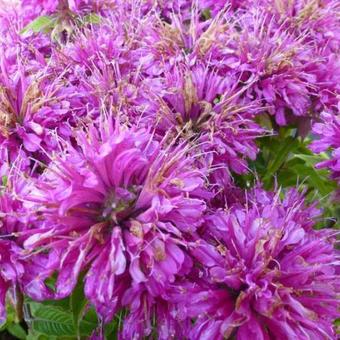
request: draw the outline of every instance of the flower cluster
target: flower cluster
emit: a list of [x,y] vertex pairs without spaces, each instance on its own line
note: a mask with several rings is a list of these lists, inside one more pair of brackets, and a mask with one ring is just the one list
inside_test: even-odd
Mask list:
[[99,328],[93,330],[92,339],[104,337],[102,329],[116,318],[120,319],[117,331],[121,339],[142,339],[149,336],[161,339],[336,339],[334,322],[338,315],[339,261],[334,230],[315,228],[322,212],[298,190],[265,190],[259,177],[254,188],[240,186],[237,179],[248,175],[261,150],[259,141],[277,134],[281,127],[294,126],[300,136],[313,135],[311,150],[316,153],[332,149],[329,159],[317,166],[330,168],[334,178],[340,183],[339,57],[340,7],[337,1],[290,1],[130,0],[24,0],[9,4],[0,1],[0,321],[6,321],[6,305],[22,293],[35,301],[68,299],[81,282],[86,302],[84,311],[95,310],[99,321]]

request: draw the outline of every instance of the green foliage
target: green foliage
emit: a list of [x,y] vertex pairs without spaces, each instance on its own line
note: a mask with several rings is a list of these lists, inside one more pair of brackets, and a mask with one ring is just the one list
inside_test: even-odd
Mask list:
[[83,291],[83,281],[84,280],[80,279],[78,284],[74,290],[70,298],[70,309],[72,313],[73,323],[73,325],[76,330],[76,333],[78,337],[80,334],[80,322],[85,308],[87,304],[87,300],[85,298]]
[[31,31],[35,33],[43,32],[45,33],[51,31],[55,25],[57,21],[56,17],[54,16],[39,16],[27,25],[21,30],[20,34],[23,34],[29,31]]
[[54,336],[60,336],[77,335],[72,321],[72,316],[68,313],[64,311],[60,308],[53,306],[47,306],[41,305],[35,312],[33,315],[32,329],[37,332],[47,335]]
[[10,334],[14,336],[18,339],[23,340],[25,340],[27,336],[25,331],[21,325],[17,323],[12,323],[7,326],[7,330]]
[[14,306],[12,304],[8,302],[6,307],[7,313],[7,317],[6,322],[5,322],[1,325],[0,326],[0,333],[6,331],[16,338],[21,340],[25,340],[26,338],[26,333],[21,324],[20,323],[21,320],[19,320],[17,315],[16,314],[16,310]]
[[99,15],[95,13],[90,13],[88,14],[82,18],[83,23],[86,24],[100,24],[102,22],[103,18]]
[[38,17],[25,26],[20,32],[20,34],[24,34],[30,31],[34,33],[51,33],[51,37],[55,39],[52,40],[56,40],[56,36],[64,31],[70,34],[73,32],[72,24],[76,24],[81,27],[81,26],[101,24],[103,18],[99,15],[95,13],[90,13],[82,17],[70,13],[68,17],[66,18],[57,15],[49,16],[44,15]]
[[1,181],[3,187],[6,187],[8,182],[8,177],[6,176],[2,176]]
[[[25,297],[24,305],[25,313],[25,320],[18,320],[14,306],[9,303],[7,306],[7,319],[4,324],[0,326],[0,333],[6,331],[18,339],[23,340],[86,340],[99,327],[100,322],[94,308],[90,306],[84,295],[83,288],[83,276],[81,276],[78,283],[70,297],[59,300],[48,300],[41,302],[34,301],[28,297]],[[107,339],[116,339],[120,323],[121,314],[125,312],[122,310],[112,322],[104,326],[104,333]],[[26,323],[28,331],[22,326]],[[52,287],[54,279],[49,283]]]
[[205,19],[203,20],[208,20],[212,18],[211,12],[209,8],[207,8],[202,11],[202,17]]
[[[309,150],[310,138],[302,138],[298,136],[295,128],[281,128],[278,134],[259,139],[258,144],[260,152],[256,160],[250,163],[250,173],[243,176],[235,176],[236,183],[242,187],[247,188],[252,187],[259,179],[263,184],[265,189],[269,190],[273,190],[277,187],[287,188],[292,187],[296,187],[306,191],[306,195],[307,201],[313,201],[318,200],[320,206],[324,212],[324,220],[319,223],[318,227],[329,227],[333,225],[335,220],[340,218],[340,210],[332,201],[332,195],[337,187],[336,183],[330,180],[330,175],[328,171],[324,169],[316,169],[317,164],[328,159],[327,153],[315,154]],[[268,128],[268,122],[260,122]]]
[[298,148],[299,144],[298,140],[290,136],[289,136],[281,140],[271,140],[268,144],[268,149],[266,162],[266,166],[262,168],[265,172],[263,173],[262,178],[263,182],[266,187],[270,187],[273,179],[276,173],[282,168],[288,157],[292,153]]

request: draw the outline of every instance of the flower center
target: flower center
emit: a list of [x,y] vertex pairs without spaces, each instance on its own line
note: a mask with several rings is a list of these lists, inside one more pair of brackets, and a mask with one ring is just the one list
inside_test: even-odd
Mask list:
[[135,186],[133,186],[128,189],[119,188],[114,191],[110,191],[102,207],[101,212],[100,220],[105,221],[112,221],[118,224],[129,218],[133,214],[134,210],[134,206],[138,196],[139,192],[138,188]]

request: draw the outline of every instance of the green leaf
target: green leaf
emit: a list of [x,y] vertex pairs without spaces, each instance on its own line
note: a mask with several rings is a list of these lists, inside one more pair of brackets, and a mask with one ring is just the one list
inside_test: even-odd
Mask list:
[[53,28],[56,22],[56,18],[51,16],[39,16],[23,28],[20,32],[20,34],[23,34],[31,30],[35,33],[37,33],[43,31],[45,32]]
[[29,329],[28,336],[27,334],[26,340],[80,340],[75,337],[65,337],[55,336],[45,335],[35,331],[31,329]]
[[0,333],[5,330],[6,330],[6,329],[8,325],[7,321],[3,322],[0,326]]
[[204,20],[208,20],[212,18],[211,12],[209,8],[207,8],[202,11],[202,15],[204,19]]
[[264,113],[256,117],[256,121],[263,127],[267,129],[269,131],[273,130],[273,126],[271,116],[268,114]]
[[112,322],[105,326],[105,335],[107,339],[111,339],[114,340],[118,339],[118,321],[115,317],[114,320]]
[[263,180],[267,187],[271,183],[274,175],[277,172],[287,159],[288,155],[295,150],[298,146],[298,140],[292,137],[288,137],[278,143],[276,148],[273,149],[273,154],[270,156],[273,157],[269,160]]
[[99,24],[101,23],[103,18],[99,15],[95,13],[90,13],[83,17],[83,22],[86,24]]
[[[82,320],[81,319],[84,307],[75,307],[76,303],[76,297],[80,296],[79,291],[73,293],[72,296],[73,302],[71,302],[71,298],[68,302],[68,307],[66,310],[65,307],[64,302],[59,306],[53,303],[53,301],[44,301],[43,303],[31,302],[30,307],[33,316],[32,321],[32,330],[37,333],[49,336],[66,337],[78,338],[81,336],[90,336],[92,332],[97,326],[97,319],[96,315],[92,316],[92,312],[91,309],[87,312]],[[85,302],[79,301],[77,302],[81,304],[87,303],[84,297]],[[71,306],[73,306],[74,310],[70,310]],[[51,303],[48,306],[47,303]],[[77,314],[75,310],[78,310]]]
[[52,336],[47,336],[43,334],[36,332],[35,331],[30,329],[28,334],[26,338],[26,340],[56,340],[59,338]]
[[[280,171],[277,176],[277,179],[279,186],[284,188],[289,187],[294,187],[299,183],[299,179],[297,175],[293,170],[289,169],[285,169],[284,171]],[[301,178],[300,181],[301,183]]]
[[58,307],[66,311],[69,311],[70,301],[70,299],[68,298],[63,298],[65,299],[57,300],[46,300],[41,302],[41,304],[45,305]]
[[88,312],[84,315],[83,320],[96,325],[98,324],[99,320],[95,310],[93,307],[91,307],[86,311]]
[[301,154],[297,154],[294,156],[304,161],[307,165],[311,167],[315,167],[316,164],[324,160],[328,158],[326,158],[321,155],[315,155]]
[[70,313],[66,312],[60,308],[55,306],[48,306],[42,305],[34,312],[34,317],[32,323],[32,327],[34,331],[47,335],[52,336],[76,336],[76,331],[73,322],[72,317]]
[[8,176],[4,175],[3,177],[2,175],[1,183],[2,181],[2,186],[6,187],[8,182]]
[[329,180],[326,175],[324,174],[328,172],[317,171],[312,167],[308,167],[305,165],[298,165],[294,167],[294,169],[300,176],[300,178],[305,178],[308,183],[309,181],[310,187],[310,188],[318,192],[322,196],[326,196],[330,194],[336,187],[333,182]]
[[8,325],[7,330],[10,334],[21,340],[26,340],[26,335],[27,337],[25,330],[18,324],[13,324],[15,323]]
[[79,335],[85,336],[89,336],[98,325],[97,323],[93,323],[85,320],[81,320],[79,324]]
[[83,283],[82,278],[81,278],[78,283],[73,292],[70,298],[70,307],[72,312],[73,322],[73,323],[78,335],[80,334],[79,325],[85,306],[86,307],[87,303],[83,291],[84,287]]
[[84,295],[84,284],[83,275],[81,275],[78,281],[78,283],[73,292],[70,298],[70,307],[72,315],[73,321],[74,326],[78,337],[81,335],[90,335],[95,328],[97,327],[98,323],[98,319],[96,313],[90,309],[85,313],[84,313],[86,306],[89,304]]

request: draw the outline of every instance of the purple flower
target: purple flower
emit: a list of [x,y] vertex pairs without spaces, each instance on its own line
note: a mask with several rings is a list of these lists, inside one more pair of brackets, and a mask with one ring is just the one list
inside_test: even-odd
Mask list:
[[[155,336],[160,339],[272,339],[335,339],[333,323],[338,314],[339,256],[334,248],[336,232],[313,229],[320,214],[317,204],[306,205],[304,196],[296,190],[267,192],[258,186],[248,192],[237,185],[232,176],[246,174],[259,152],[257,138],[272,133],[259,125],[265,120],[274,130],[286,125],[297,127],[299,135],[307,135],[314,121],[312,151],[324,153],[325,161],[316,166],[329,168],[340,184],[339,51],[340,42],[339,7],[338,0],[263,0],[251,1],[229,0],[24,0],[7,5],[0,1],[0,322],[5,320],[6,297],[18,290],[37,301],[67,298],[79,282],[83,280],[85,298],[98,314],[99,324],[91,339],[104,339],[104,326],[117,316],[120,320],[117,335],[120,339],[136,339]],[[40,27],[42,16],[52,19],[51,27]]]
[[221,211],[211,215],[206,222],[206,236],[192,245],[192,252],[202,264],[201,275],[207,279],[201,290],[192,293],[189,315],[198,317],[191,335],[191,339],[204,338],[221,339],[236,335],[237,339],[255,338],[264,339],[274,338],[281,339],[309,339],[334,338],[333,320],[337,317],[338,311],[337,295],[340,287],[337,268],[339,264],[338,254],[334,248],[334,232],[323,230],[312,230],[312,222],[317,212],[314,207],[305,207],[302,197],[295,190],[290,191],[282,202],[279,197],[279,193],[275,195],[257,189],[249,195],[247,206],[236,205],[227,211]]
[[19,57],[13,61],[8,58],[4,58],[2,72],[0,76],[0,142],[3,148],[8,148],[8,154],[10,161],[14,161],[19,153],[48,163],[46,152],[50,152],[57,147],[57,136],[67,139],[71,136],[71,126],[76,126],[80,117],[87,111],[81,104],[82,95],[78,94],[76,87],[71,84],[63,86],[65,74],[64,70],[57,73],[57,69],[40,63],[40,70],[33,68],[30,62],[26,63]]
[[6,321],[6,296],[9,290],[13,294],[18,286],[18,280],[23,273],[24,269],[22,265],[18,259],[19,259],[21,249],[14,242],[2,239],[0,241],[0,264],[1,268],[0,281],[0,322],[2,323]]
[[171,285],[165,293],[164,298],[151,296],[143,283],[134,285],[124,292],[122,301],[124,306],[130,310],[129,315],[124,319],[123,328],[121,334],[121,339],[138,339],[152,334],[152,332],[156,332],[157,338],[163,340],[175,338],[185,338],[189,332],[191,325],[191,321],[187,318],[185,313],[187,300],[185,296],[188,288],[187,283]]
[[24,273],[24,264],[21,259],[22,251],[20,244],[16,239],[16,237],[25,227],[26,217],[21,202],[14,198],[13,191],[19,192],[22,187],[22,181],[11,172],[7,171],[5,176],[4,174],[1,175],[0,194],[0,265],[1,269],[0,276],[0,323],[6,322],[6,298],[7,294],[16,295],[16,291],[20,286],[20,281]]
[[[274,74],[283,67],[284,76],[288,76],[289,80],[279,79],[280,83],[274,83],[272,88],[267,85],[265,91],[269,91],[270,96],[277,98],[273,104],[273,97],[268,103],[274,106],[278,113],[276,119],[278,123],[282,125],[288,123],[293,117],[289,116],[290,110],[296,116],[307,116],[310,109],[315,113],[319,113],[325,110],[336,110],[338,100],[337,95],[339,91],[339,65],[338,58],[340,42],[340,26],[337,18],[340,8],[338,1],[302,1],[296,0],[288,2],[284,1],[276,1],[274,5],[273,1],[262,0],[255,7],[252,2],[244,2],[246,23],[242,25],[244,30],[241,34],[245,43],[249,39],[248,44],[258,44],[267,55],[263,55],[261,59],[256,58],[261,56],[256,48],[249,52],[252,60],[257,64],[261,65],[261,60],[269,64],[266,71],[274,65]],[[256,29],[256,25],[262,21],[268,27],[252,40],[252,34],[260,31]],[[264,92],[264,100],[268,100],[266,93]],[[297,90],[290,91],[290,85]],[[287,115],[288,121],[284,121]],[[260,80],[260,91],[262,85]],[[289,84],[284,84],[287,80]],[[276,36],[275,40],[271,40]]]
[[206,204],[204,200],[208,200],[212,195],[205,190],[202,170],[195,169],[194,159],[186,157],[188,149],[183,145],[162,150],[161,144],[153,141],[152,134],[142,129],[127,129],[117,123],[113,124],[110,119],[103,121],[97,128],[94,124],[85,131],[77,131],[77,148],[66,142],[62,153],[55,155],[45,172],[38,178],[32,180],[30,191],[23,199],[27,202],[25,207],[36,214],[36,228],[28,231],[24,247],[29,250],[43,249],[47,256],[45,268],[39,275],[26,284],[26,292],[35,298],[42,299],[40,287],[44,279],[55,271],[59,272],[55,290],[55,298],[61,298],[70,294],[76,283],[80,272],[86,270],[85,283],[85,293],[106,323],[121,306],[122,293],[132,284],[143,283],[151,296],[162,296],[164,289],[179,276],[189,270],[192,263],[185,250],[187,239],[191,239],[203,221],[202,217]]
[[286,119],[287,114],[299,117],[309,115],[308,111],[312,105],[311,99],[315,94],[314,89],[316,81],[315,76],[309,69],[313,61],[312,50],[308,44],[303,44],[304,38],[303,34],[294,37],[283,24],[278,25],[273,17],[269,16],[265,12],[260,14],[259,11],[250,11],[241,16],[239,24],[241,28],[229,45],[229,49],[233,50],[239,61],[239,65],[235,69],[243,80],[250,76],[255,78],[254,84],[250,86],[247,92],[248,99],[257,99],[262,101],[263,105],[267,108],[269,113],[275,116],[276,122],[280,125],[285,125],[290,122]]
[[[339,50],[339,30],[340,28],[337,19],[337,15],[340,9],[338,1],[330,0],[323,0],[316,2],[312,0],[303,1],[295,0],[289,2],[283,1],[278,1],[274,4],[269,0],[261,0],[258,4],[267,15],[274,15],[276,20],[279,24],[283,23],[288,30],[298,36],[302,32],[308,32],[307,41],[313,41],[315,49],[320,48],[329,52]],[[248,2],[248,10],[252,8],[253,6],[252,2]]]
[[[333,108],[337,101],[335,94],[339,91],[336,52],[335,48],[322,50],[322,46],[332,43],[327,41],[319,44],[319,37],[314,30],[318,26],[317,21],[310,25],[306,23],[299,28],[295,27],[305,18],[308,8],[299,9],[301,18],[297,14],[296,23],[277,19],[278,11],[270,12],[270,5],[263,4],[262,10],[249,5],[251,7],[246,11],[235,12],[222,10],[211,20],[201,22],[199,11],[193,11],[190,19],[172,15],[170,23],[150,22],[144,31],[139,51],[143,56],[142,69],[149,76],[159,76],[180,68],[178,64],[198,65],[201,61],[209,71],[215,73],[226,81],[232,81],[235,89],[245,93],[243,101],[251,102],[255,101],[273,116],[279,125],[286,125],[311,118],[326,108]],[[322,30],[328,27],[326,23],[331,19],[333,4],[323,10],[321,5],[316,15],[321,15]],[[329,30],[335,37],[338,27],[332,20]],[[335,72],[326,72],[330,68]],[[328,31],[325,36],[332,36]]]
[[[86,98],[86,102],[82,101],[80,105],[86,106],[88,112],[91,117],[97,117],[100,111],[106,110],[114,115],[119,115],[122,120],[132,122],[139,121],[144,114],[156,111],[153,94],[160,82],[156,79],[142,78],[140,71],[142,61],[136,50],[142,24],[136,13],[125,12],[123,7],[111,15],[112,22],[98,26],[89,27],[78,34],[77,38],[66,46],[61,53],[56,53],[56,64],[68,69],[67,80],[71,87],[75,87],[78,94]],[[129,46],[126,46],[126,34],[130,37]],[[128,23],[123,26],[119,24],[122,18]]]
[[248,159],[255,160],[258,150],[255,142],[256,138],[263,136],[265,132],[254,120],[259,109],[256,103],[248,104],[242,102],[242,92],[236,92],[230,79],[224,78],[198,62],[194,67],[189,68],[184,64],[179,64],[164,74],[164,85],[159,97],[154,99],[158,102],[159,108],[156,114],[145,114],[144,123],[150,122],[156,126],[156,133],[161,139],[166,133],[170,136],[170,140],[179,136],[179,141],[184,140],[198,146],[202,154],[200,158],[204,167],[215,169],[210,178],[213,182],[229,184],[231,180],[231,171],[240,174],[248,171],[247,163]]

